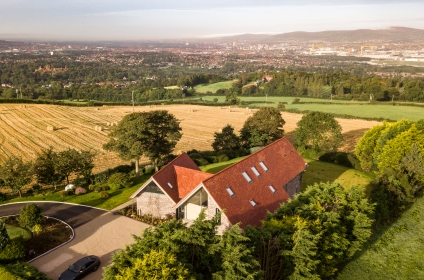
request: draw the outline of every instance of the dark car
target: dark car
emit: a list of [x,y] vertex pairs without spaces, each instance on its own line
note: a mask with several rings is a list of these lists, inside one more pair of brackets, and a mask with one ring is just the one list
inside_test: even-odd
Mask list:
[[74,280],[81,279],[90,273],[96,271],[98,268],[100,264],[100,259],[96,256],[92,255],[80,259],[73,264],[65,271],[59,276],[59,280]]

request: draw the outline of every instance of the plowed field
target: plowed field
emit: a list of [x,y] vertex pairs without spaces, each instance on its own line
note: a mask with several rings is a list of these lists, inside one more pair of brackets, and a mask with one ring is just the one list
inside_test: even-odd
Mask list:
[[[125,115],[132,112],[132,107],[72,107],[49,105],[0,104],[0,163],[8,156],[19,156],[26,160],[34,159],[39,151],[51,147],[58,151],[63,150],[69,147],[79,150],[92,150],[97,152],[94,173],[123,163],[116,154],[102,149],[102,145],[109,140],[108,135],[112,128],[111,124],[119,122]],[[193,149],[204,150],[211,149],[214,132],[218,131],[227,124],[233,125],[236,132],[240,130],[245,120],[254,113],[250,110],[239,108],[227,108],[184,105],[170,105],[172,106],[136,107],[134,111],[167,110],[178,118],[183,131],[183,136],[177,145],[176,152]],[[380,123],[373,121],[337,119],[343,128],[343,134],[345,138],[345,142],[341,150],[352,151],[357,141],[367,129]],[[296,123],[301,119],[302,114],[282,113],[283,118],[286,122],[284,129],[287,137],[293,141],[293,131],[296,127]],[[55,127],[49,131],[47,127]]]

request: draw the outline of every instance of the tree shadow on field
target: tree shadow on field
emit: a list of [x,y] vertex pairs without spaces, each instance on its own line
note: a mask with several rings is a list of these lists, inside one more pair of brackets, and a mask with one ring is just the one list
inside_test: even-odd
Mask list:
[[359,140],[369,128],[365,128],[361,129],[353,130],[343,133],[343,141],[340,148],[339,147],[339,151],[349,152],[353,152]]
[[286,137],[291,143],[295,143],[295,138],[294,131],[289,131],[291,132],[284,132],[284,137]]

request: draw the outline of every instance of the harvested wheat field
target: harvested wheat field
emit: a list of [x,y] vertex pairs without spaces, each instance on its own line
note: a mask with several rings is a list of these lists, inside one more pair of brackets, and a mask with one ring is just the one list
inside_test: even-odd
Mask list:
[[[0,163],[8,156],[18,156],[28,160],[34,159],[39,151],[52,147],[57,151],[72,148],[79,150],[92,150],[97,153],[94,172],[98,172],[124,163],[116,154],[102,149],[102,145],[109,140],[107,135],[116,124],[127,114],[132,113],[132,107],[107,107],[73,107],[50,105],[40,105],[0,104]],[[147,107],[136,107],[134,111],[167,110],[178,118],[183,131],[183,136],[176,148],[176,153],[192,149],[205,150],[211,149],[214,132],[218,131],[227,124],[233,125],[236,132],[240,130],[244,122],[254,111],[247,109],[239,108],[194,106],[190,105],[167,105]],[[343,128],[343,134],[345,138],[345,143],[341,150],[352,151],[357,141],[367,129],[380,123],[375,121],[337,119]],[[301,119],[302,114],[282,113],[283,118],[286,122],[284,129],[287,137],[293,141],[293,131],[296,127],[296,123]]]

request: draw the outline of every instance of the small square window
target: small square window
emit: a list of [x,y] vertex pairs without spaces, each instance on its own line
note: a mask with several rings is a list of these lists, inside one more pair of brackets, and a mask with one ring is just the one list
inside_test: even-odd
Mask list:
[[249,201],[253,207],[256,207],[257,206],[256,202],[252,199],[249,200]]
[[275,188],[271,185],[268,186],[270,190],[274,193],[276,192]]
[[261,161],[260,163],[259,161],[259,164],[265,172],[268,172],[268,169],[266,165]]
[[250,177],[246,172],[242,172],[242,174],[248,183],[252,183],[252,179]]
[[230,187],[227,187],[226,190],[231,197],[234,197],[236,195],[234,193]]
[[261,175],[258,171],[253,165],[251,168],[251,169],[255,175],[259,178]]
[[172,184],[169,182],[167,183],[170,188],[173,188]]

